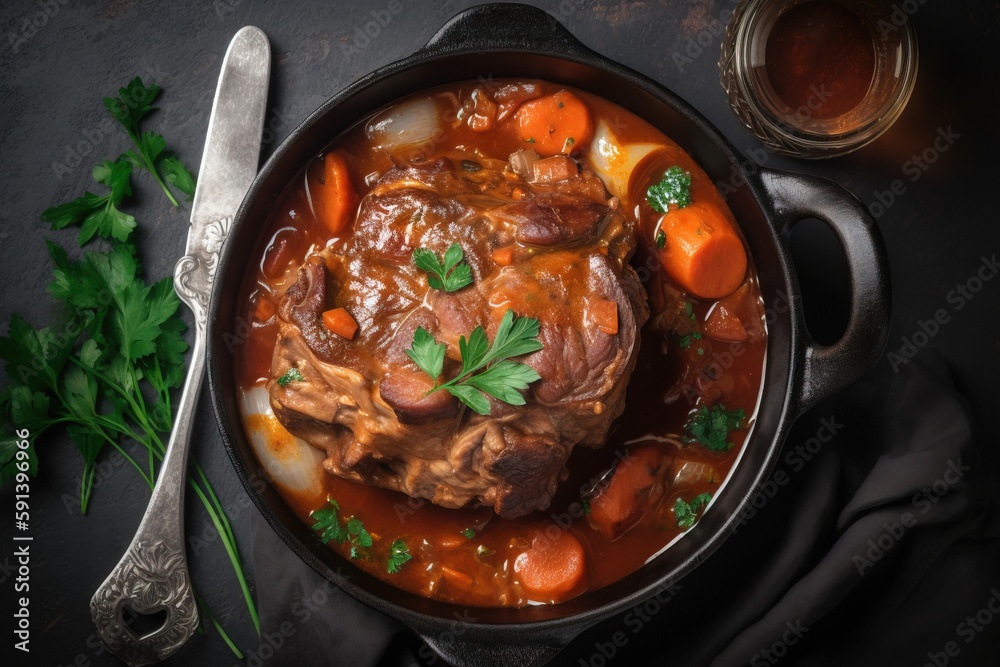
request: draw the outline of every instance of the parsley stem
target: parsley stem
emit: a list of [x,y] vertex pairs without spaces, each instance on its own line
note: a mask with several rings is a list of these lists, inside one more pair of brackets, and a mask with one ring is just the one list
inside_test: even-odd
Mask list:
[[175,207],[179,206],[178,202],[169,190],[167,186],[160,176],[153,163],[148,158],[136,136],[132,132],[128,132],[137,149],[137,153],[142,159],[147,168],[153,177],[163,190],[171,203]]

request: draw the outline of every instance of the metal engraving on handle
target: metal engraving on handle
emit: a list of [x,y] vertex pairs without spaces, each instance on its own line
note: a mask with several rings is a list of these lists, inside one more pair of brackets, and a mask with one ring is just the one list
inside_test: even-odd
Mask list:
[[[174,290],[193,312],[195,333],[190,362],[166,451],[148,507],[125,555],[92,597],[90,608],[99,635],[108,649],[131,666],[151,665],[164,659],[181,647],[195,631],[200,620],[186,562],[183,514],[188,452],[205,367],[206,333],[209,296],[221,249],[235,214],[257,171],[270,68],[270,49],[265,34],[251,25],[240,30],[231,42],[224,61],[211,116],[192,213],[185,255],[175,264]],[[125,609],[139,615],[167,612],[163,626],[139,637],[124,621]]]

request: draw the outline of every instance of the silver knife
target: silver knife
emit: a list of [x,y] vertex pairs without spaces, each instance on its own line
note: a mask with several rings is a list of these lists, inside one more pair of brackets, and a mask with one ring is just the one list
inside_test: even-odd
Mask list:
[[[195,339],[173,429],[148,507],[127,552],[93,596],[90,607],[99,635],[109,650],[131,666],[149,665],[165,659],[184,644],[197,629],[198,613],[186,563],[183,515],[187,460],[197,402],[205,370],[206,330],[209,296],[222,246],[236,212],[257,173],[270,71],[270,49],[266,35],[259,29],[248,25],[235,34],[224,59],[211,115],[191,217],[185,255],[176,264],[174,276],[175,291],[194,313]],[[167,612],[163,627],[139,637],[126,624],[122,614],[126,607],[136,616]]]

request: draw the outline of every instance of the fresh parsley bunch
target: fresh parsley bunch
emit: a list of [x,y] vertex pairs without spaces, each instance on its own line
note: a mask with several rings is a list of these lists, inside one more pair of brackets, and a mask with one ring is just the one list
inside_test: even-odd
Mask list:
[[[104,103],[125,128],[136,147],[114,160],[105,160],[93,167],[94,180],[110,189],[104,196],[88,192],[78,199],[42,212],[41,218],[57,230],[79,223],[79,246],[103,238],[106,250],[85,252],[81,259],[71,259],[64,248],[49,241],[48,248],[54,267],[48,291],[60,308],[56,326],[35,328],[17,314],[10,318],[7,335],[0,338],[0,353],[10,383],[0,391],[0,484],[16,475],[17,431],[27,430],[29,474],[36,474],[39,463],[36,450],[39,437],[55,427],[63,427],[84,460],[80,483],[80,510],[86,512],[94,489],[96,463],[107,446],[119,452],[152,490],[173,420],[171,392],[182,384],[185,373],[185,324],[178,311],[180,303],[169,276],[149,284],[143,277],[136,247],[130,241],[138,222],[120,208],[132,193],[130,178],[134,168],[149,170],[174,206],[178,205],[166,183],[192,196],[196,181],[179,160],[167,151],[163,137],[151,132],[139,133],[139,120],[154,109],[149,105],[161,90],[158,86],[145,87],[138,77],[120,91],[121,98],[107,98]],[[257,632],[260,624],[230,523],[203,469],[192,458],[187,483],[204,506],[231,561]],[[238,657],[243,657],[200,596],[195,594],[203,613]],[[135,443],[144,456],[134,457]]]

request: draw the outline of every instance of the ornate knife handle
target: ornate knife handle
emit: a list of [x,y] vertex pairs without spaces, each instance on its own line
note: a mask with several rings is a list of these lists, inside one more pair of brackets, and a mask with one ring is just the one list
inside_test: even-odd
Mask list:
[[[190,363],[167,448],[149,504],[128,550],[92,598],[90,608],[98,633],[108,649],[128,664],[136,667],[160,662],[181,647],[197,629],[199,618],[187,566],[184,538],[184,495],[188,454],[197,403],[204,374],[208,291],[217,258],[217,248],[201,256],[184,255],[175,266],[175,290],[194,312],[195,336]],[[166,611],[166,619],[162,627],[141,637],[127,625],[123,615],[126,607],[136,614],[146,615]]]

